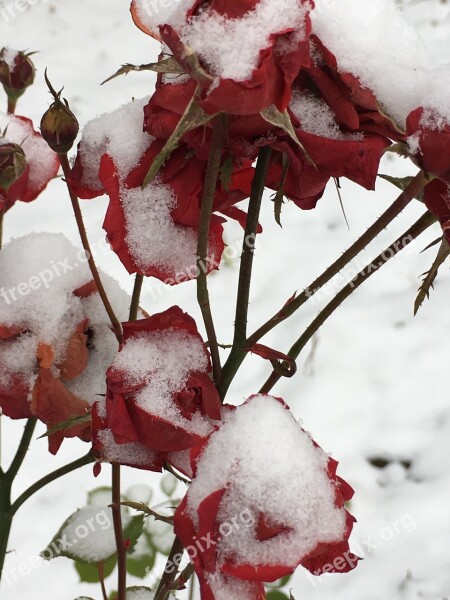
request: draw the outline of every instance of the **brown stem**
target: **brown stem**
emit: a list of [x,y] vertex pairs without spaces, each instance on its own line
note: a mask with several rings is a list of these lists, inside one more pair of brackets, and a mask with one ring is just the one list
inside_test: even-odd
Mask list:
[[[354,291],[411,242],[420,235],[436,221],[435,217],[427,212],[413,225],[390,246],[386,250],[376,257],[374,261],[366,267],[332,299],[313,321],[291,348],[288,353],[289,357],[296,359],[306,345],[325,322],[334,312]],[[282,375],[278,372],[274,370],[260,390],[260,393],[267,394],[279,380]]]
[[117,339],[120,344],[122,337],[122,331],[120,323],[115,314],[102,283],[99,273],[92,254],[83,219],[78,198],[71,186],[70,181],[70,167],[68,158],[66,153],[58,155],[60,160],[70,197],[82,244],[92,275],[105,308],[114,330]]
[[215,119],[210,152],[204,181],[197,249],[197,298],[202,314],[210,347],[213,369],[214,382],[218,385],[221,379],[221,370],[220,357],[214,323],[211,310],[207,279],[207,265],[206,261],[208,250],[209,232],[218,177],[228,123],[226,115],[220,114]]
[[126,600],[126,579],[127,575],[126,568],[126,549],[124,544],[122,523],[121,510],[121,469],[119,464],[112,464],[112,512],[117,554],[118,578],[118,591],[117,600]]
[[175,579],[178,570],[178,566],[176,563],[175,557],[183,553],[184,548],[179,538],[176,536],[169,554],[163,574],[155,594],[154,600],[167,600],[171,588],[170,585]]
[[129,317],[129,321],[133,321],[137,319],[139,308],[140,297],[141,295],[144,277],[140,274],[136,274],[131,303]]
[[[418,196],[425,186],[430,182],[431,178],[427,173],[420,171],[408,186],[378,220],[373,223],[365,233],[325,271],[298,296],[274,315],[247,339],[244,348],[250,348],[269,332],[293,314],[334,277],[350,262],[394,220],[414,198]],[[230,355],[223,369],[222,390],[222,396],[224,398],[230,384],[247,354],[245,350]]]

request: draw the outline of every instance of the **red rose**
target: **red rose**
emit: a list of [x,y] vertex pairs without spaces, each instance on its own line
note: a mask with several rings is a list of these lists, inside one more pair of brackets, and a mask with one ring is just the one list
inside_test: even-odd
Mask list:
[[[56,234],[31,234],[7,243],[0,254],[0,273],[3,285],[0,291],[0,406],[4,414],[15,419],[37,417],[50,428],[76,417],[88,416],[92,404],[105,390],[104,373],[117,351],[117,343],[89,270],[86,264],[80,264],[80,253],[64,236]],[[49,437],[49,450],[55,454],[64,438],[77,436],[86,441],[90,441],[90,427],[87,421],[56,432]],[[121,314],[128,312],[129,300],[115,282],[104,276],[106,286],[110,293],[114,293],[115,305]],[[14,263],[16,268],[12,271],[10,265]]]
[[107,387],[106,410],[108,425],[118,443],[137,442],[153,450],[166,453],[183,450],[196,445],[211,433],[221,417],[221,405],[217,391],[209,376],[211,369],[209,354],[197,330],[194,320],[177,306],[143,320],[123,324],[123,341],[116,359],[107,372]]
[[34,130],[32,122],[28,118],[0,113],[0,133],[6,131],[6,137],[0,138],[0,150],[7,143],[19,145],[25,155],[26,169],[20,173],[20,177],[10,186],[2,187],[2,164],[4,168],[11,165],[2,163],[2,156],[0,152],[0,211],[4,212],[13,206],[16,201],[30,202],[36,199],[39,194],[43,191],[51,179],[55,178],[59,169],[59,161],[57,155],[49,149],[47,144],[39,133]]
[[92,432],[93,452],[99,461],[124,465],[137,468],[160,472],[163,468],[165,456],[150,449],[136,441],[129,442],[122,440],[119,435],[115,438],[113,433],[109,426],[105,402],[104,400],[99,400],[92,406]]
[[410,113],[407,119],[407,130],[408,140],[412,155],[417,159],[422,168],[450,184],[450,124],[438,115],[421,107]]
[[348,540],[354,519],[344,508],[344,503],[352,497],[353,490],[335,474],[337,466],[296,422],[282,400],[269,396],[255,396],[223,417],[223,423],[202,445],[190,451],[194,477],[186,495],[175,514],[175,530],[190,556],[202,584],[202,598],[216,598],[213,587],[224,576],[257,584],[264,581],[273,581],[289,574],[300,564],[317,575],[323,572],[346,572],[355,567],[358,559],[349,551]]
[[300,0],[284,0],[276,6],[263,0],[238,0],[231,5],[223,0],[208,2],[197,0],[187,12],[181,7],[151,12],[143,0],[133,0],[132,13],[135,21],[142,30],[162,40],[171,50],[177,60],[201,86],[200,103],[208,113],[225,112],[236,115],[256,114],[271,105],[275,105],[283,111],[289,102],[291,85],[301,67],[309,64],[309,37],[311,29],[309,14],[311,3]]

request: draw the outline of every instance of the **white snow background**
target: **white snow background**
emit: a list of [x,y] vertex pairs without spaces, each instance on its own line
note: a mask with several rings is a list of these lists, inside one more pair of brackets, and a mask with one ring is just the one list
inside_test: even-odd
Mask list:
[[[273,393],[283,397],[320,445],[340,461],[339,473],[356,489],[351,510],[358,520],[352,538],[354,550],[366,557],[351,575],[326,575],[313,580],[300,567],[290,585],[296,600],[448,600],[450,596],[450,404],[449,392],[450,326],[448,264],[443,267],[431,297],[414,319],[412,312],[420,275],[430,267],[436,251],[419,252],[441,233],[437,225],[369,280],[319,331],[312,355],[310,345],[299,359],[297,377],[279,382]],[[129,0],[15,0],[0,1],[0,46],[40,51],[33,58],[38,69],[35,86],[18,103],[18,111],[38,123],[50,100],[42,77],[46,66],[55,88],[65,86],[64,94],[82,125],[98,114],[151,92],[155,77],[147,73],[129,74],[102,87],[98,84],[125,62],[139,64],[156,60],[159,46],[135,28],[128,13]],[[268,193],[261,220],[266,232],[259,239],[251,298],[249,330],[254,330],[294,293],[307,285],[367,228],[397,196],[395,188],[380,180],[375,194],[342,180],[342,193],[350,225],[348,231],[332,183],[315,211],[303,212],[291,203],[283,207],[283,230],[275,224]],[[71,600],[83,594],[99,598],[100,588],[79,582],[70,560],[63,558],[31,566],[67,516],[85,504],[87,490],[109,483],[110,469],[105,465],[99,478],[93,479],[91,466],[65,477],[34,496],[19,512],[14,523],[5,569],[8,579],[0,592],[0,600]],[[33,231],[63,232],[74,242],[79,241],[64,184],[56,179],[35,203],[17,205],[5,219],[5,240]],[[450,5],[434,0],[404,2],[406,17],[419,27],[432,53],[443,61],[449,60]],[[85,453],[88,447],[77,440],[66,440],[56,458],[48,454],[45,440],[34,440],[14,489],[16,495],[41,476]],[[231,342],[238,260],[233,261],[209,279],[219,339],[223,344]],[[186,283],[172,289],[152,280],[146,280],[141,303],[151,313],[178,304],[193,315],[201,329],[201,317],[195,302],[195,283]],[[286,351],[337,288],[332,287],[265,338],[262,343]],[[257,391],[270,370],[262,359],[248,357],[230,392],[230,401],[238,403]],[[367,263],[417,219],[424,209],[417,203],[412,206],[364,252],[363,259]],[[93,248],[104,236],[101,227],[107,203],[105,198],[81,203]],[[2,418],[2,464],[9,464],[24,424]],[[97,254],[98,264],[131,292],[132,281],[115,255]],[[412,163],[386,157],[380,171],[400,176],[416,172]],[[135,483],[149,483],[157,489],[158,476],[123,468],[124,489]],[[226,241],[238,250],[242,233],[238,226],[227,226]],[[383,470],[369,464],[369,457],[383,457],[393,462]],[[276,431],[269,443],[277,444]]]

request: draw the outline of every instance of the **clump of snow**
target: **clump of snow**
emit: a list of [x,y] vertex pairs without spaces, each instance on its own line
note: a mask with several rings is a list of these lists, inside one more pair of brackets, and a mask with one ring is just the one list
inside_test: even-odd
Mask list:
[[185,22],[186,14],[193,6],[196,0],[170,0],[167,2],[161,2],[157,0],[134,0],[133,3],[138,17],[142,24],[153,32],[157,33],[158,27],[164,24],[170,24],[175,28],[179,28]]
[[[67,547],[73,549],[73,553],[80,559],[89,563],[97,563],[105,560],[116,553],[116,544],[113,523],[112,511],[110,507],[106,505],[104,506],[97,505],[93,506],[87,506],[79,510],[70,517],[67,521],[61,532],[60,539],[68,542]],[[122,510],[122,522],[123,528],[127,527],[131,520],[130,515]]]
[[[8,387],[14,374],[18,374],[31,388],[37,373],[36,351],[39,343],[44,343],[52,347],[55,356],[54,365],[60,364],[65,358],[69,339],[80,323],[87,319],[90,337],[88,366],[78,377],[65,383],[67,388],[90,403],[95,402],[97,394],[105,393],[105,372],[117,352],[117,343],[99,294],[95,292],[86,298],[77,297],[74,292],[93,280],[82,250],[78,249],[62,234],[28,234],[5,245],[0,254],[0,325],[13,328],[22,333],[13,339],[0,341],[0,382]],[[111,277],[101,274],[109,297],[120,318],[126,319],[129,305],[129,297]],[[55,365],[52,372],[57,376],[58,371]]]
[[0,112],[0,133],[6,131],[8,141],[20,145],[24,151],[29,169],[29,187],[34,188],[39,188],[44,186],[47,182],[55,173],[55,167],[56,155],[49,147],[47,143],[41,136],[36,134],[30,121],[20,119],[16,116]]
[[8,67],[11,73],[14,70],[15,66],[15,61],[18,55],[19,55],[19,51],[14,50],[8,47],[5,47],[4,49],[3,47],[1,59]]
[[191,18],[181,30],[181,37],[185,43],[194,49],[208,65],[211,72],[221,78],[228,78],[237,81],[243,81],[250,78],[254,69],[259,65],[261,51],[271,46],[273,36],[277,34],[295,30],[298,36],[304,34],[305,28],[305,19],[310,9],[309,3],[304,3],[299,0],[260,0],[253,10],[247,12],[242,18],[234,19],[220,15],[210,9],[206,9],[198,15]]
[[234,19],[223,16],[206,7],[198,14],[186,20],[186,15],[194,4],[194,0],[186,0],[167,2],[155,2],[150,5],[148,0],[135,0],[136,12],[142,23],[156,33],[159,25],[167,24],[179,31],[183,42],[189,46],[207,63],[211,73],[219,77],[242,81],[250,78],[254,69],[258,67],[261,51],[271,46],[273,35],[295,30],[299,38],[305,33],[305,19],[311,7],[309,3],[304,3],[300,0],[260,0],[253,9],[244,14],[242,18]]
[[121,178],[125,178],[132,169],[137,165],[140,158],[151,142],[153,138],[143,131],[143,109],[150,99],[146,97],[141,99],[131,101],[113,112],[104,114],[88,122],[84,127],[78,151],[83,165],[83,173],[82,184],[92,189],[100,190],[102,186],[98,178],[98,171],[101,158],[106,152],[112,157]]
[[209,365],[201,340],[190,333],[172,329],[167,330],[144,333],[143,332],[127,341],[113,363],[113,368],[125,375],[127,383],[132,386],[139,385],[145,386],[135,395],[136,403],[147,412],[170,422],[174,425],[181,427],[190,433],[205,436],[209,434],[213,428],[210,422],[196,410],[191,421],[182,416],[173,400],[174,395],[184,390],[190,374],[195,372],[206,373]]
[[153,182],[143,190],[141,188],[123,189],[121,196],[126,222],[127,235],[126,240],[131,254],[138,267],[145,271],[151,265],[173,273],[185,273],[196,269],[196,263],[197,237],[194,229],[175,224],[171,216],[171,210],[174,206],[176,201],[174,194],[170,187],[159,182]]
[[[198,523],[197,511],[202,501],[214,492],[227,487],[218,514],[218,522],[229,525],[217,545],[218,561],[232,560],[238,564],[276,564],[282,555],[284,564],[295,566],[320,543],[333,543],[343,539],[346,528],[345,510],[335,507],[335,485],[327,475],[328,456],[323,450],[315,446],[310,436],[304,432],[288,410],[275,398],[268,396],[257,396],[224,417],[224,423],[211,437],[197,464],[197,474],[189,488],[187,496],[187,508],[194,523]],[[283,533],[261,543],[256,539],[256,525],[262,513],[267,521],[287,528]]]
[[318,2],[316,8],[312,13],[313,31],[336,57],[339,69],[343,72],[351,73],[360,79],[361,84],[373,91],[384,110],[402,126],[405,125],[406,118],[411,111],[420,106],[433,109],[445,119],[450,120],[450,66],[441,64],[430,55],[418,31],[407,23],[399,10],[391,0],[341,0],[332,2]]
[[317,98],[313,94],[296,90],[293,94],[291,99],[290,108],[301,124],[301,130],[324,138],[342,141],[346,141],[351,140],[356,141],[360,141],[364,139],[363,134],[347,134],[341,131],[335,119],[335,115],[327,103],[321,98]]

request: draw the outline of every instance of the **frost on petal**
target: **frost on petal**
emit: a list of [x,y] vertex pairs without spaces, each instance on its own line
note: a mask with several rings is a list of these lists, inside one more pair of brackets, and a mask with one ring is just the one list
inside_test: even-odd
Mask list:
[[124,340],[121,349],[107,374],[108,393],[106,406],[109,427],[125,441],[137,441],[156,451],[169,452],[187,449],[197,444],[210,434],[220,416],[220,399],[208,376],[211,366],[208,352],[196,329],[194,321],[176,306],[162,313],[124,326]]
[[105,153],[113,156],[117,170],[121,178],[125,177],[136,165],[144,152],[153,139],[146,133],[142,131],[143,107],[148,103],[148,98],[143,98],[126,104],[113,112],[103,114],[87,123],[82,131],[82,138],[78,146],[78,152],[72,175],[72,181],[80,198],[92,198],[103,194],[104,192],[99,176],[101,158]]

